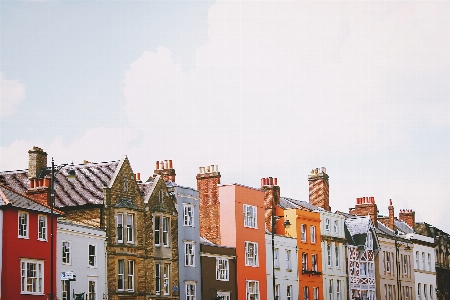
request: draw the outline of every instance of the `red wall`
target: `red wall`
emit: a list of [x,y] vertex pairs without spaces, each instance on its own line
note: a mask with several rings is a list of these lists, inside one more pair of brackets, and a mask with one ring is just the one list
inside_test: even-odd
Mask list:
[[[28,211],[29,215],[28,226],[28,239],[18,238],[18,214],[19,210],[15,208],[8,208],[3,210],[3,229],[2,280],[2,291],[1,299],[34,299],[38,300],[42,299],[46,299],[46,294],[50,294],[50,236],[51,220],[49,214],[47,217],[47,241],[38,241],[38,212],[34,211]],[[20,259],[25,258],[44,260],[44,295],[21,294],[21,268]],[[59,281],[56,272],[56,217],[54,223],[54,273],[55,283]],[[56,294],[56,286],[54,283],[54,294]]]

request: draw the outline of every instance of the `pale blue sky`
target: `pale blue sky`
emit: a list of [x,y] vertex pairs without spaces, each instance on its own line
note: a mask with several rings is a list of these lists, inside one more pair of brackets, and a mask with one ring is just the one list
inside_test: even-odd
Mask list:
[[346,211],[353,206],[357,197],[374,196],[381,214],[387,214],[389,199],[393,200],[397,216],[399,208],[415,209],[417,221],[426,221],[450,232],[450,223],[446,215],[450,209],[450,5],[448,1],[166,1],[0,1],[0,65],[1,78],[0,142],[0,170],[27,168],[27,150],[34,145],[42,147],[59,162],[104,161],[119,159],[127,154],[135,171],[150,176],[156,160],[173,159],[179,184],[195,187],[195,177],[199,166],[219,164],[223,183],[237,182],[258,188],[261,177],[277,176],[283,196],[306,200],[308,195],[307,176],[312,168],[325,166],[330,174],[331,209]]

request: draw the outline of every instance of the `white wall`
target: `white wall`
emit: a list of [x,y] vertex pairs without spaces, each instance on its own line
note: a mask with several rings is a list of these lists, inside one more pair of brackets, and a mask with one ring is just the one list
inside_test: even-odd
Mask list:
[[[436,277],[435,264],[436,260],[435,255],[435,248],[420,244],[415,243],[413,247],[412,255],[412,259],[414,259],[415,281],[416,300],[422,300],[427,299],[429,300],[436,299]],[[428,254],[431,258],[431,268],[429,267],[428,262]],[[425,257],[425,267],[424,265],[422,259],[422,252]],[[424,292],[424,285],[428,286],[427,287],[426,292],[426,298]],[[419,259],[417,263],[416,257],[416,253],[419,255]],[[420,299],[419,296],[419,291],[418,289],[420,283]],[[430,286],[432,286],[431,294],[430,293]]]

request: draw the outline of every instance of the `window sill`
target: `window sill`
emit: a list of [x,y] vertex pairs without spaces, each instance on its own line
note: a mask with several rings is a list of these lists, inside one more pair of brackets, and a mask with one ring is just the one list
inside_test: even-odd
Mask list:
[[43,242],[47,242],[47,240],[45,239],[39,239],[39,238],[36,240]]
[[44,293],[40,292],[27,292],[21,291],[20,294],[29,295],[44,295]]
[[29,237],[23,236],[18,236],[18,238],[23,239],[29,239]]

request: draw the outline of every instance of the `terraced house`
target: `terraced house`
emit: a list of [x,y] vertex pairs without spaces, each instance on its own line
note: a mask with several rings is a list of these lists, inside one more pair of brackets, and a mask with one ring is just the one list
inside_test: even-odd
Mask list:
[[[107,280],[106,295],[95,295],[95,300],[104,297],[111,299],[178,299],[178,269],[177,216],[174,198],[169,195],[165,182],[160,176],[152,177],[145,183],[140,182],[139,176],[134,174],[129,161],[125,155],[121,160],[109,162],[93,163],[86,161],[82,164],[73,166],[77,176],[75,182],[69,182],[66,177],[70,167],[63,165],[55,176],[55,206],[65,213],[65,218],[71,222],[106,230]],[[44,177],[44,184],[36,184],[38,171],[47,167],[47,153],[35,146],[29,153],[29,169],[0,174],[0,180],[6,183],[12,188],[39,201],[49,201],[49,184],[45,183],[48,179]]]

